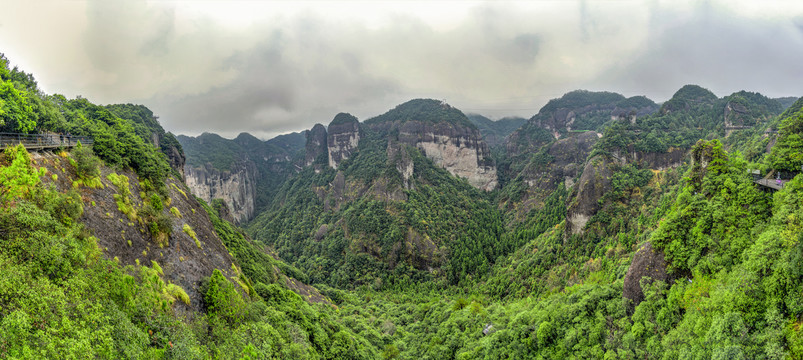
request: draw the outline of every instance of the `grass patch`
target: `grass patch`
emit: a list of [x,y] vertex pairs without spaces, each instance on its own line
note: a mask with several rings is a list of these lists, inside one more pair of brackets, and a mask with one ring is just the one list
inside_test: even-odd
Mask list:
[[190,299],[188,295],[184,289],[177,285],[171,283],[166,286],[165,290],[167,294],[176,299],[180,300],[187,305],[191,304],[190,303]]
[[130,199],[131,193],[128,176],[120,175],[113,173],[107,174],[107,178],[118,190],[118,194],[113,195],[114,199],[119,211],[126,215],[130,221],[137,220],[137,212]]
[[170,213],[174,215],[174,216],[178,218],[182,218],[182,216],[179,210],[175,207],[171,207],[170,209]]
[[183,227],[183,231],[194,240],[199,249],[200,247],[201,249],[201,244],[197,237],[197,236],[193,229],[191,228],[189,224],[184,224]]
[[186,199],[188,200],[188,197],[186,193],[175,184],[176,183],[171,182],[171,186],[181,193],[185,198]]

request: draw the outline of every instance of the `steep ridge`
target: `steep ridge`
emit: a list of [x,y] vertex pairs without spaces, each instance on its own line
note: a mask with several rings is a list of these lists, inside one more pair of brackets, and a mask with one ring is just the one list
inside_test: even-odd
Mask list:
[[[362,124],[346,114],[339,114],[329,126],[328,136],[322,126],[310,132],[318,135],[308,137],[307,156],[312,162],[297,177],[285,184],[271,209],[259,215],[248,227],[249,235],[277,250],[280,256],[307,271],[314,280],[342,287],[351,287],[375,281],[393,284],[430,279],[458,282],[463,275],[482,272],[492,264],[498,255],[511,250],[512,246],[500,241],[500,216],[480,190],[495,187],[495,169],[477,130],[460,111],[435,100],[413,100]],[[453,230],[461,223],[466,236],[455,237]],[[404,276],[397,279],[390,275],[391,270]]]
[[551,100],[544,106],[520,128],[512,133],[506,140],[506,146],[509,156],[514,157],[529,151],[535,151],[546,143],[558,138],[573,130],[590,130],[601,131],[604,124],[617,119],[632,121],[637,117],[649,114],[657,110],[658,106],[652,101],[642,96],[636,96],[628,98],[616,93],[606,92],[593,92],[582,90],[578,90],[567,93],[560,98]]
[[492,190],[498,186],[496,168],[487,145],[481,138],[479,131],[461,111],[439,101],[428,99],[416,99],[400,105],[384,114],[365,121],[366,126],[379,133],[397,140],[401,143],[418,148],[437,165],[442,167],[454,175],[468,180],[473,186],[485,190]]
[[132,121],[135,125],[134,130],[139,137],[149,142],[163,153],[167,158],[171,168],[178,174],[180,179],[184,180],[184,175],[186,159],[183,149],[177,138],[172,133],[165,131],[158,122],[158,116],[155,116],[152,111],[143,105],[125,104],[114,104],[104,106],[115,115],[120,118]]
[[486,143],[492,149],[504,144],[505,138],[528,121],[526,119],[519,117],[507,117],[499,119],[495,121],[478,114],[466,114],[468,119],[477,126],[483,139]]
[[327,128],[327,142],[328,162],[330,167],[336,169],[341,162],[351,157],[353,152],[357,150],[360,137],[359,123],[356,117],[346,113],[341,113],[336,115]]
[[642,117],[632,122],[618,121],[608,127],[585,165],[582,176],[576,186],[575,195],[567,209],[567,230],[573,234],[582,234],[585,226],[604,205],[599,200],[613,190],[619,173],[623,170],[633,179],[640,179],[632,172],[636,169],[659,171],[680,167],[688,158],[688,152],[697,139],[718,136],[726,138],[734,131],[754,130],[744,136],[750,136],[781,111],[780,104],[760,94],[742,91],[720,99],[706,89],[693,85],[686,85],[677,91],[670,100],[664,103],[658,113]]
[[253,218],[257,212],[271,202],[276,189],[288,176],[293,176],[298,169],[299,162],[297,158],[304,144],[304,134],[298,133],[285,135],[266,141],[262,141],[246,132],[231,140],[225,139],[215,134],[205,133],[198,137],[179,136],[178,140],[186,150],[188,160],[185,167],[186,183],[192,193],[208,202],[218,198],[223,199],[228,206],[230,213],[236,222],[243,223]]
[[[90,187],[78,186],[84,206],[83,215],[78,219],[92,235],[96,237],[98,246],[102,248],[105,257],[122,265],[149,265],[154,261],[161,265],[164,279],[179,286],[186,291],[190,299],[190,309],[197,312],[202,310],[201,281],[212,274],[214,269],[221,269],[226,276],[235,278],[239,275],[231,271],[234,261],[216,234],[203,208],[192,196],[188,196],[186,187],[177,179],[171,178],[166,181],[165,189],[166,193],[156,218],[163,219],[170,226],[161,233],[154,233],[150,231],[146,213],[151,210],[154,201],[149,197],[153,192],[146,183],[140,183],[136,174],[131,171],[116,172],[106,167],[101,167],[95,184]],[[48,173],[56,176],[44,177],[43,185],[54,185],[56,190],[65,193],[76,187],[73,182],[79,178],[70,163],[71,158],[49,153],[33,153],[32,164],[47,169]]]

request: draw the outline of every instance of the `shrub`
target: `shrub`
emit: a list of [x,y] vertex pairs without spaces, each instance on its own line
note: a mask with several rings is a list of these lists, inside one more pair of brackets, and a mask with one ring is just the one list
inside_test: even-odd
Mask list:
[[231,324],[241,321],[243,319],[246,305],[239,293],[236,290],[231,282],[224,276],[220,270],[215,269],[204,289],[204,304],[209,314],[219,316]]
[[91,148],[80,146],[80,144],[72,150],[71,155],[74,160],[74,165],[78,176],[84,179],[88,179],[96,177],[100,175],[100,160],[93,153]]

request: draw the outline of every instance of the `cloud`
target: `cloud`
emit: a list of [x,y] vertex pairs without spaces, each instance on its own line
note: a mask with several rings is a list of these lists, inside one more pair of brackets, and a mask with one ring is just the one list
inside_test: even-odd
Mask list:
[[803,69],[799,65],[803,59],[803,33],[794,30],[794,22],[786,20],[755,18],[735,14],[711,4],[705,4],[690,11],[675,11],[663,8],[654,8],[651,15],[652,21],[647,30],[648,35],[640,48],[625,61],[607,70],[596,81],[597,86],[607,86],[616,90],[636,94],[643,93],[657,100],[665,100],[684,84],[696,84],[709,88],[721,97],[740,90],[760,91],[770,96],[801,96],[799,84],[794,79],[803,79]]
[[[1,47],[9,46],[8,58],[28,64],[45,90],[73,96],[79,94],[99,103],[137,102],[152,108],[169,131],[194,135],[208,130],[232,137],[245,130],[262,137],[310,128],[314,123],[328,123],[338,112],[347,111],[365,120],[412,98],[428,97],[442,99],[461,109],[495,117],[514,115],[530,117],[550,99],[577,88],[620,92],[628,96],[643,94],[661,102],[686,83],[696,83],[723,95],[742,89],[762,92],[772,96],[799,95],[799,79],[803,77],[803,7],[779,9],[738,2],[453,2],[349,3],[108,1],[94,0],[82,2],[11,3],[8,10],[18,16],[4,19],[0,34]],[[32,22],[58,24],[58,28],[28,25]]]

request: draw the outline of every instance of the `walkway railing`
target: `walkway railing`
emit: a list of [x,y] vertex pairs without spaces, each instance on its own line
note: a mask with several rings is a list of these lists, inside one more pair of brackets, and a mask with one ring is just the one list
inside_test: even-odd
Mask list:
[[26,149],[33,150],[37,150],[61,148],[70,148],[76,146],[79,142],[83,145],[91,146],[93,143],[93,139],[89,137],[56,134],[52,133],[44,134],[30,134],[8,133],[0,133],[0,149],[10,146],[15,146],[22,143]]

